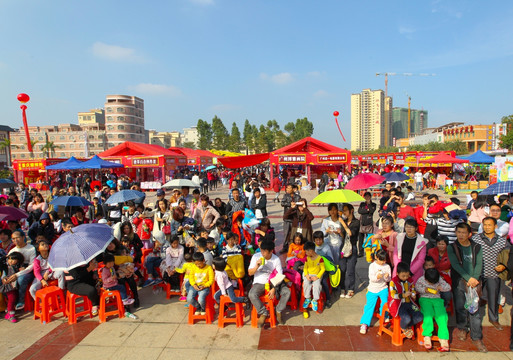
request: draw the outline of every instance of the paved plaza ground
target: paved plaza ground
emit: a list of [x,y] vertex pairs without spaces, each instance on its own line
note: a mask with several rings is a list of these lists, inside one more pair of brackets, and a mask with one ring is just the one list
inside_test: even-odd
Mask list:
[[[304,319],[300,312],[287,310],[283,315],[287,325],[272,329],[255,329],[251,327],[249,314],[246,310],[245,324],[241,329],[231,325],[219,330],[216,320],[212,325],[199,324],[187,325],[187,310],[177,297],[166,299],[164,293],[153,294],[151,287],[140,290],[141,308],[134,312],[138,316],[138,320],[112,318],[107,323],[99,324],[98,318],[84,319],[75,325],[69,325],[61,317],[43,325],[29,313],[22,316],[16,325],[3,320],[0,326],[0,359],[126,359],[246,359],[333,359],[337,358],[368,359],[426,359],[433,358],[456,359],[513,359],[513,353],[509,351],[509,326],[499,333],[484,319],[484,341],[490,352],[486,354],[477,353],[470,340],[459,342],[455,339],[451,343],[451,353],[439,353],[435,350],[427,351],[414,341],[407,340],[402,347],[391,346],[389,336],[377,336],[377,324],[364,336],[359,334],[359,322],[365,301],[368,264],[360,257],[357,266],[357,294],[351,299],[336,299],[332,308],[325,310],[323,314],[312,313],[309,319]],[[283,242],[281,217],[283,213],[281,206],[272,202],[274,195],[271,191],[268,200],[269,216],[277,234],[278,250]],[[321,218],[327,215],[327,207],[308,207],[316,217],[313,230],[320,229]],[[501,325],[510,324],[509,304],[500,318]],[[225,187],[208,195],[225,199],[229,190]],[[304,191],[302,195],[310,201],[317,193],[313,191]],[[155,193],[149,193],[147,202],[152,202]]]

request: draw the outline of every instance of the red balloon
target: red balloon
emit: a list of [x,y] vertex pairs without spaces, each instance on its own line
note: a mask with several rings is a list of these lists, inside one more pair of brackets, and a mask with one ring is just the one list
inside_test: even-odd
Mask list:
[[338,111],[334,111],[333,115],[336,117],[340,116],[339,115],[339,112]]
[[24,93],[21,93],[17,95],[17,98],[19,102],[24,103],[28,102],[30,99],[29,95],[28,95]]

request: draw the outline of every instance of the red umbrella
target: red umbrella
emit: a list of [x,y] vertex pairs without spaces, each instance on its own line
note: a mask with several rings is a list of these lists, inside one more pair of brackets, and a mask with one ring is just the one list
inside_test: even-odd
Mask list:
[[469,163],[469,160],[461,159],[454,157],[444,153],[435,156],[431,158],[423,160],[420,160],[420,163]]
[[386,178],[380,175],[373,173],[364,173],[356,176],[347,183],[344,189],[355,190],[365,189],[384,182]]

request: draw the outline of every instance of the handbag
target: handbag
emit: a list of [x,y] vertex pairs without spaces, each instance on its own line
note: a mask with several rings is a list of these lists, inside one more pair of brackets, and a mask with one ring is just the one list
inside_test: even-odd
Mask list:
[[349,235],[346,235],[345,238],[343,246],[341,251],[344,257],[346,258],[351,256],[352,254],[352,246]]
[[360,233],[367,234],[372,234],[374,231],[374,225],[371,221],[371,224],[365,225],[361,225],[360,228]]

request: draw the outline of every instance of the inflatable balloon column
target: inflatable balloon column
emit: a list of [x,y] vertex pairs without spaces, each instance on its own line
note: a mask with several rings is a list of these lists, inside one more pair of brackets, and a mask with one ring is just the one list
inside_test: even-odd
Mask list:
[[28,127],[26,115],[26,111],[27,107],[25,104],[26,103],[30,100],[30,98],[27,94],[21,93],[17,96],[18,101],[23,104],[19,107],[22,109],[23,127],[24,126],[25,133],[27,140],[27,145],[28,149],[31,154],[33,153],[32,144],[30,140],[29,130]]
[[333,115],[334,115],[336,123],[337,126],[340,133],[342,137],[344,142],[346,141],[346,140],[343,134],[339,125],[338,120],[339,113],[338,111],[334,111]]

